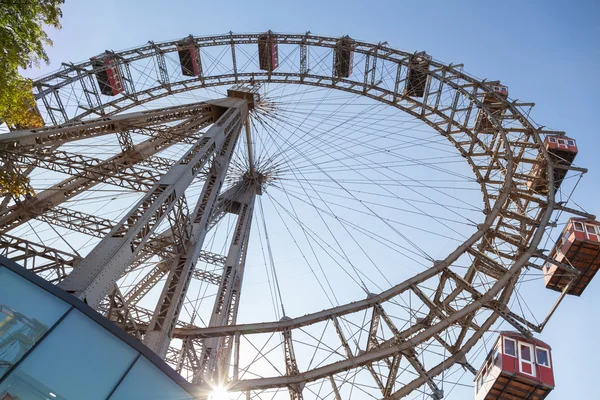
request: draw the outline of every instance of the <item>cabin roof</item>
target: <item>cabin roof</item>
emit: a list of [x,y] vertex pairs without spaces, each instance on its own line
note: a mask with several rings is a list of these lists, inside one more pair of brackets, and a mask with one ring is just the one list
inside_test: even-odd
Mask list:
[[541,346],[547,348],[551,350],[551,346],[545,342],[542,341],[536,338],[528,338],[517,332],[511,331],[504,331],[500,332],[501,336],[518,339],[525,342],[533,343],[537,346]]
[[577,141],[574,138],[563,135],[546,135],[544,140],[546,140],[550,138],[558,138],[568,140],[572,140]]
[[585,218],[581,217],[573,217],[569,219],[569,222],[580,222],[593,224],[598,225],[600,225],[600,221]]

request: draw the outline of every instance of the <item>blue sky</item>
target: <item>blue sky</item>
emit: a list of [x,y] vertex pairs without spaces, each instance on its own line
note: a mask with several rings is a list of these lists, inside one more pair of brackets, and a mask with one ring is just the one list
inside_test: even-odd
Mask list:
[[[26,75],[35,77],[57,69],[61,62],[84,60],[107,49],[119,50],[143,44],[149,40],[160,41],[184,37],[191,33],[198,36],[228,32],[252,32],[256,31],[303,32],[335,36],[347,35],[370,42],[386,41],[394,47],[406,50],[425,50],[435,58],[444,62],[463,63],[467,72],[478,77],[499,80],[510,87],[512,97],[537,103],[531,115],[538,122],[552,129],[565,131],[577,140],[580,150],[576,163],[589,169],[575,195],[576,202],[593,214],[600,213],[597,200],[600,195],[600,137],[597,126],[600,85],[597,75],[597,66],[600,61],[600,3],[591,1],[507,1],[501,2],[465,1],[311,1],[231,1],[227,2],[106,0],[100,1],[67,0],[63,8],[62,31],[49,31],[55,46],[48,51],[52,64],[39,70],[26,71]],[[596,339],[599,326],[600,278],[596,279],[581,298],[567,298],[540,338],[552,345],[557,387],[549,399],[588,399],[596,392],[596,360],[600,355]]]

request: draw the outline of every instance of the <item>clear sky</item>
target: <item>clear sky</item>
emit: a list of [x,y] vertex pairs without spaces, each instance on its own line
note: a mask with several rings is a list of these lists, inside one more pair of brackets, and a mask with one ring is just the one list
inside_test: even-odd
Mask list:
[[[479,77],[500,80],[511,88],[511,97],[537,103],[531,116],[538,122],[552,129],[565,131],[577,140],[580,150],[576,164],[590,169],[576,193],[575,201],[593,214],[600,214],[600,136],[597,125],[600,85],[597,73],[600,60],[600,3],[592,1],[509,1],[497,2],[473,1],[312,1],[240,1],[214,2],[149,0],[143,1],[111,0],[66,0],[61,31],[49,31],[55,46],[48,51],[52,64],[39,70],[25,71],[28,76],[35,77],[58,68],[61,62],[84,60],[107,49],[119,50],[144,44],[149,40],[160,41],[184,37],[191,33],[198,36],[228,32],[250,32],[272,30],[278,32],[307,32],[335,36],[345,35],[371,42],[386,41],[394,47],[410,51],[425,50],[435,58],[445,62],[464,63],[466,72]],[[557,387],[549,399],[591,399],[597,397],[597,360],[600,356],[596,334],[600,325],[600,278],[596,278],[581,298],[567,298],[541,336],[543,340],[552,345]]]

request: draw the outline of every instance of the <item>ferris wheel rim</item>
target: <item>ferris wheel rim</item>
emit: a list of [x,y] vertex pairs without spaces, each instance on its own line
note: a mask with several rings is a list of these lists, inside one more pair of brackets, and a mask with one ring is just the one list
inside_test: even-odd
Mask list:
[[[505,302],[509,299],[512,292],[510,280],[521,272],[522,268],[531,257],[540,241],[553,212],[554,202],[554,186],[552,180],[552,166],[534,123],[518,109],[517,105],[507,99],[503,99],[493,94],[484,81],[477,80],[452,66],[432,60],[432,64],[438,71],[427,71],[428,77],[435,77],[442,81],[441,73],[450,71],[463,79],[472,83],[475,93],[489,93],[497,97],[515,116],[528,129],[534,144],[538,145],[539,151],[546,161],[549,181],[548,192],[544,197],[545,202],[539,223],[525,249],[507,272],[485,294],[486,298],[477,300],[468,307],[478,308],[503,290]],[[443,260],[422,273],[429,277],[433,277],[447,268],[472,245],[481,239],[494,225],[494,220],[502,212],[514,186],[513,171],[516,163],[510,141],[502,125],[484,103],[466,89],[455,84],[456,91],[461,92],[480,110],[487,115],[501,139],[505,152],[506,169],[505,179],[494,204],[485,214],[485,222],[479,225],[477,231]],[[372,99],[400,109],[427,123],[423,117],[396,102],[391,103],[383,97],[370,94],[377,88],[366,89],[366,85],[355,90],[339,86],[345,83],[351,84],[356,83],[341,79],[336,82],[330,77],[308,74],[260,73],[256,72],[203,77],[196,80],[181,81],[189,86],[179,91],[189,91],[199,88],[230,85],[234,83],[267,82],[271,83],[312,85],[341,90],[368,97]],[[302,323],[311,324],[323,320],[323,315],[332,316],[341,313],[367,309],[378,303],[401,293],[412,284],[409,280],[397,284],[389,290],[364,300],[351,303],[353,311],[342,310],[349,304],[289,320],[275,321],[267,323],[274,327],[269,332],[293,329],[295,324]],[[183,337],[196,335],[196,337],[222,336],[256,329],[255,324],[229,326],[223,329],[207,328],[199,328],[184,332],[185,328],[180,328],[177,332]],[[247,35],[226,35],[202,37],[195,37],[197,43],[215,43],[219,40],[233,40],[254,42],[260,33]],[[275,33],[279,44],[294,44],[293,40],[312,38],[323,39],[328,45],[322,47],[330,47],[337,38],[303,35],[288,35]],[[105,115],[114,115],[126,109],[178,93],[178,89],[168,91],[140,101],[138,100]],[[411,53],[399,51],[382,44],[377,45],[364,42],[356,42],[364,46],[389,52],[388,56],[393,54],[408,57]],[[279,384],[284,385],[292,384],[305,378],[297,377],[280,377]],[[34,81],[34,86],[50,81],[57,74],[44,77]],[[141,46],[133,49],[114,53],[123,56],[148,47]],[[489,202],[486,183],[478,180],[484,194],[484,202]],[[177,42],[164,42],[151,45],[171,49]],[[331,79],[331,85],[310,83],[312,78],[319,80],[324,79]],[[485,324],[491,326],[501,315],[495,312]],[[362,355],[366,359],[371,357],[371,361],[381,358],[374,358],[375,351],[371,350]],[[89,67],[90,62],[73,65],[73,70]],[[145,91],[149,93],[157,92],[165,88],[159,85]],[[463,155],[474,169],[475,164],[470,155]],[[451,322],[460,319],[458,315],[447,320]],[[197,86],[189,85],[193,81],[202,82]],[[290,77],[297,78],[297,82],[288,81]],[[42,98],[44,91],[39,91],[38,99]],[[88,116],[99,110],[88,110]],[[205,83],[212,80],[217,80],[215,84]],[[446,80],[447,85],[454,85],[450,80]],[[136,92],[134,97],[138,97],[142,92]],[[367,51],[355,50],[366,55]],[[488,330],[481,330],[479,337]],[[456,354],[464,354],[463,348]],[[127,101],[122,98],[114,101]],[[354,364],[358,360],[351,360]],[[209,333],[211,329],[216,332]]]
[[[94,108],[80,107],[85,111],[64,123],[78,121],[83,117],[91,115],[106,116],[115,115],[134,107],[183,92],[242,83],[275,83],[309,85],[344,91],[368,98],[399,109],[429,125],[443,134],[423,116],[412,111],[412,107],[403,107],[394,92],[392,102],[381,94],[377,96],[370,93],[380,88],[376,85],[359,82],[346,79],[335,79],[331,76],[309,74],[310,70],[304,73],[288,73],[257,71],[249,73],[236,72],[228,74],[201,76],[194,79],[187,79],[169,84],[168,90],[159,81],[156,86],[140,91],[136,91]],[[506,157],[512,157],[503,128],[485,104],[467,91],[465,87],[458,87],[449,79],[443,79],[443,74],[449,71],[457,78],[467,80],[474,93],[478,91],[494,97],[496,102],[502,102],[531,132],[538,146],[542,144],[537,132],[540,128],[536,128],[533,121],[519,110],[516,103],[496,94],[485,80],[480,80],[464,72],[461,65],[446,64],[431,58],[430,63],[436,70],[427,69],[428,80],[435,77],[442,82],[459,90],[490,119],[492,125],[503,138],[503,144],[507,151]],[[82,81],[85,76],[91,76],[96,70],[89,60],[75,64],[62,64],[63,69],[34,80],[32,85],[39,91],[35,96],[36,100],[44,98],[60,88],[64,84],[54,85],[47,84],[52,79],[74,73],[73,77],[64,82]],[[404,51],[388,46],[386,42],[375,44],[355,40],[355,52],[371,56],[375,50],[375,57],[398,63],[399,67],[414,53]],[[228,34],[192,37],[199,47],[258,43],[258,37],[264,33],[237,33],[229,32]],[[134,55],[127,62],[153,57],[155,50],[164,53],[177,51],[178,40],[155,43],[149,40],[148,44],[111,53],[124,60],[126,56]],[[295,44],[304,43],[308,46],[332,48],[340,38],[307,34],[283,34],[269,31],[278,44]],[[462,154],[468,161],[480,184],[486,207],[490,207],[486,186],[480,179],[469,154]],[[426,105],[408,95],[400,98],[416,105]],[[552,206],[554,202],[552,189],[547,195],[550,200],[546,203]],[[540,150],[549,165],[550,161],[544,148]],[[115,105],[114,111],[105,112],[104,107]],[[124,106],[116,106],[119,102],[134,100]],[[473,134],[467,126],[458,127]],[[382,90],[383,94],[391,95],[390,90]],[[438,110],[428,110],[442,117]],[[350,89],[339,84],[349,83]],[[140,100],[139,95],[150,95]],[[148,49],[153,50],[145,54],[141,52]],[[322,83],[329,79],[331,84]],[[452,115],[457,106],[453,105]],[[553,189],[552,181],[548,188]],[[316,44],[308,40],[317,40]],[[92,66],[92,71],[85,70]],[[294,77],[297,81],[289,81]],[[193,86],[194,81],[200,83]],[[379,55],[378,51],[386,52]],[[391,56],[403,57],[398,59]],[[162,90],[162,93],[153,94]],[[458,148],[456,143],[451,143]]]

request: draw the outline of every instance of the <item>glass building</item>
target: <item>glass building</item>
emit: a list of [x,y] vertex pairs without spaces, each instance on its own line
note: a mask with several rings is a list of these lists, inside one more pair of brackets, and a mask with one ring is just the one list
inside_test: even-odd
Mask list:
[[28,271],[12,261],[0,256],[0,400],[94,400],[109,399],[113,400],[138,399],[195,399],[194,390],[190,384],[140,342],[133,338],[78,299]]

